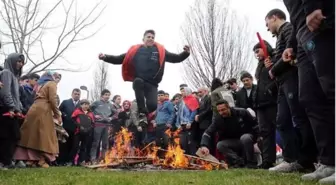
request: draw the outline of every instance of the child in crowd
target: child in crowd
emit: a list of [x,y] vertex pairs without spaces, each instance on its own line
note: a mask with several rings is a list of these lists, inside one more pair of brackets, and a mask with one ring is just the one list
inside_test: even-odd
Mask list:
[[[76,125],[76,128],[73,141],[73,147],[70,153],[70,158],[74,160],[79,148],[80,148],[79,153],[79,158],[77,162],[77,164],[81,165],[81,166],[85,165],[85,159],[87,159],[87,145],[90,139],[90,134],[93,128],[94,120],[94,115],[92,111],[91,113],[90,107],[90,103],[88,100],[84,99],[80,101],[80,107],[76,109],[75,110],[72,115],[72,119],[73,119]],[[72,163],[75,164],[75,162]]]

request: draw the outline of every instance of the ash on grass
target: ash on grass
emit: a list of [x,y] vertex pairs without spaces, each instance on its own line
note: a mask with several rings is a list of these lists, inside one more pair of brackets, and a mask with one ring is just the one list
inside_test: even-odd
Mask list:
[[19,169],[3,171],[0,171],[0,185],[115,185],[176,185],[188,185],[192,184],[199,185],[301,185],[315,185],[317,182],[304,182],[300,180],[301,174],[285,174],[271,173],[265,170],[235,170],[205,171],[169,171],[167,172],[163,171],[149,172],[143,171],[139,172],[129,171],[121,171],[93,170],[77,167],[53,167],[48,169]]

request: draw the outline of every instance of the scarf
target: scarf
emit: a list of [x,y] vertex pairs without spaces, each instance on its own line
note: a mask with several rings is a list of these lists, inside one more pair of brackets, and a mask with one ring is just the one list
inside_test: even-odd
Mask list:
[[48,82],[50,81],[54,81],[54,75],[57,73],[53,71],[48,71],[46,72],[45,72],[37,82],[36,86],[34,87],[34,91],[37,92],[41,89],[40,88]]
[[192,111],[194,111],[198,109],[199,107],[199,103],[196,98],[192,95],[192,92],[190,88],[188,87],[184,87],[185,93],[185,97],[183,97],[183,101],[186,106]]
[[[131,102],[127,100],[125,100],[125,102],[124,100],[122,104],[124,111],[129,111],[131,106]],[[128,108],[125,108],[125,105],[128,105]]]

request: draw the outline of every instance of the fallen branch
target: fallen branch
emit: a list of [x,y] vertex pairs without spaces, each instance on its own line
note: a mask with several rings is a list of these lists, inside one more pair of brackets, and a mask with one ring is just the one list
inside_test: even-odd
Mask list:
[[153,159],[148,159],[149,158],[145,159],[138,160],[134,159],[121,159],[121,161],[117,162],[113,162],[108,164],[104,164],[90,165],[86,166],[86,167],[91,169],[104,168],[114,168],[122,166],[130,166],[143,163],[152,163],[153,161]]
[[124,163],[128,165],[134,165],[144,163],[152,163],[153,161],[153,159],[144,159],[142,160],[123,160]]
[[140,152],[141,152],[153,144],[155,144],[155,141],[153,141],[151,142],[145,146],[145,147],[140,150]]
[[149,159],[153,160],[153,158],[149,157],[135,156],[126,156],[124,157],[112,157],[110,158],[109,156],[109,159],[114,160],[121,160],[126,159],[126,160],[130,159],[134,159],[143,160]]
[[[226,163],[222,163],[217,161],[207,159],[200,157],[195,156],[186,154],[183,154],[184,156],[195,159],[204,161],[208,162],[212,164],[219,165],[221,168],[228,169],[228,167]],[[157,149],[165,152],[167,152],[167,150],[161,148]]]
[[91,165],[87,165],[86,168],[94,169],[101,168],[114,168],[120,166],[121,164],[117,162],[112,162],[114,163],[104,164]]

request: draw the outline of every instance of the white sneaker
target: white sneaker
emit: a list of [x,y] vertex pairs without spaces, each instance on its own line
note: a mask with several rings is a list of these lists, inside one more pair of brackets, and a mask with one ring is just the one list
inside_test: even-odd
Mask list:
[[6,168],[1,162],[0,164],[0,170],[8,170],[8,168]]
[[326,165],[320,164],[318,168],[313,172],[308,174],[303,175],[301,178],[303,180],[318,180],[332,176],[335,172],[335,167],[333,166],[328,166]]
[[285,161],[284,161],[282,162],[278,165],[269,169],[269,171],[276,172],[287,172],[285,173],[298,171],[304,168],[298,163],[296,162],[289,163]]
[[324,178],[320,180],[319,181],[320,184],[335,184],[335,172],[334,174],[328,177]]

